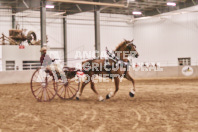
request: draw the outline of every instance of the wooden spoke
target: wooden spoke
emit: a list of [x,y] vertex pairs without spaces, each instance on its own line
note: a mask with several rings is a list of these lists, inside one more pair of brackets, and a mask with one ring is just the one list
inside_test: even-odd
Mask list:
[[35,90],[32,92],[35,92],[43,87],[40,87]]
[[65,85],[60,86],[59,90],[58,88],[57,90],[59,91],[56,92],[59,92],[64,86]]
[[48,98],[50,98],[49,94],[46,88],[46,92],[48,96]]
[[50,92],[48,93],[52,93],[50,94],[53,95],[53,93],[50,89],[46,89]]
[[68,87],[66,87],[66,90],[69,98],[70,98],[69,93]]
[[74,88],[75,87],[69,86],[77,92],[79,90]]
[[71,91],[72,95],[74,95],[74,94],[70,88],[70,87],[67,88]]
[[65,94],[64,93],[64,98],[66,98],[66,90],[67,92],[66,88],[64,88]]
[[40,99],[42,102],[43,93],[44,89],[43,87],[42,92]]

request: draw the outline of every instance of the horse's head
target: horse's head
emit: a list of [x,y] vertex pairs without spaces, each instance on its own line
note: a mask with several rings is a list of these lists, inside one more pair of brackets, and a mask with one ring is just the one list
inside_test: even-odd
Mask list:
[[132,41],[126,40],[124,40],[116,49],[116,51],[124,51],[122,52],[126,51],[131,53],[129,54],[133,56],[136,58],[138,58],[139,55],[136,49],[136,44],[135,46],[132,39]]

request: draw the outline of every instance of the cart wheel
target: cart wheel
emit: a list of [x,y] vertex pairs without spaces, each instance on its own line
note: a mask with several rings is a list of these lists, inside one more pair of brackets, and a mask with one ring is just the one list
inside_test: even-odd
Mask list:
[[39,69],[36,70],[33,74],[31,80],[31,90],[34,96],[38,101],[42,102],[46,102],[51,100],[55,97],[56,93],[56,85],[54,77],[48,73],[45,72],[45,70],[39,68]]
[[79,77],[76,77],[69,79],[69,77],[66,83],[60,82],[57,83],[57,94],[60,98],[65,100],[72,99],[74,98],[79,90],[80,84]]

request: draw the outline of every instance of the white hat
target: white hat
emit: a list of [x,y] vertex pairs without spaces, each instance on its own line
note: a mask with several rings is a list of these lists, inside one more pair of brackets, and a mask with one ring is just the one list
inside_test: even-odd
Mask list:
[[41,52],[46,51],[48,49],[46,47],[42,47],[40,51]]

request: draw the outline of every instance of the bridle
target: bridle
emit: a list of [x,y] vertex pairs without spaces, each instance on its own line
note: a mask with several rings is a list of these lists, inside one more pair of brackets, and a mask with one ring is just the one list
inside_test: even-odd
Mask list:
[[136,45],[133,44],[133,42],[131,42],[127,44],[126,43],[127,47],[130,45],[131,45],[136,48]]

